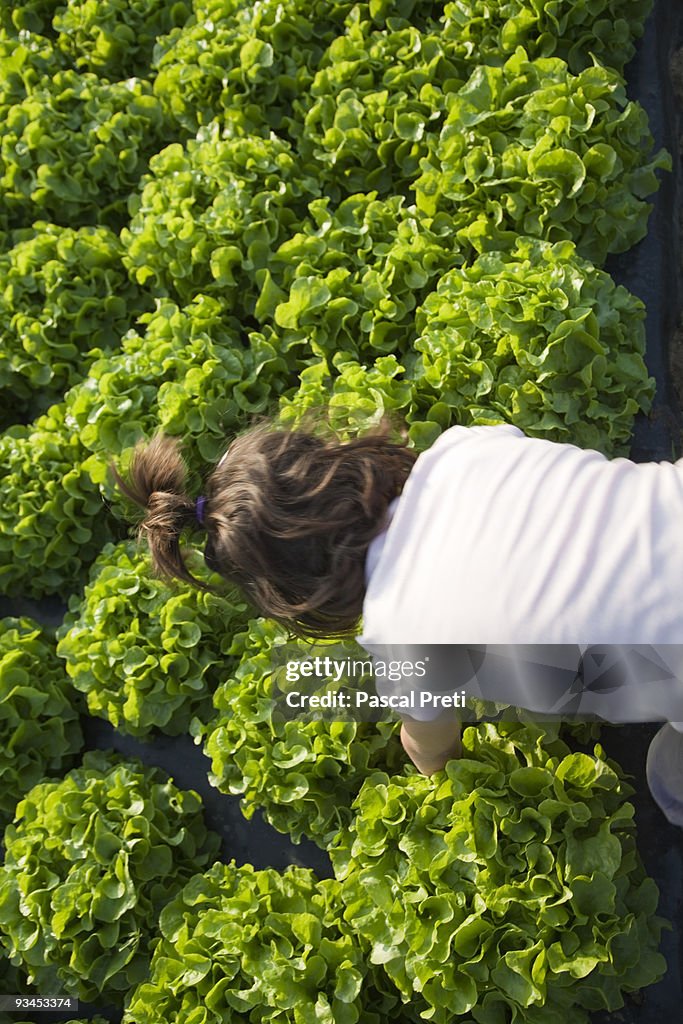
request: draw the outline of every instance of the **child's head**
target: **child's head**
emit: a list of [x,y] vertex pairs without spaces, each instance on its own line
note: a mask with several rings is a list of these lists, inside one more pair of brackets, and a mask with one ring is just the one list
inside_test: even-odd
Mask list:
[[185,493],[187,472],[177,439],[156,435],[147,445],[137,445],[126,483],[112,466],[113,475],[122,493],[147,511],[138,529],[146,538],[156,572],[206,587],[187,570],[179,540],[184,530],[206,529],[205,559],[208,567],[239,587],[262,615],[280,621],[295,632],[313,636],[341,636],[352,632],[360,619],[365,588],[364,569],[368,544],[383,527],[388,503],[400,493],[416,457],[404,444],[390,443],[386,424],[372,434],[344,443],[305,431],[276,429],[266,424],[238,436],[204,482],[198,520],[196,500]]

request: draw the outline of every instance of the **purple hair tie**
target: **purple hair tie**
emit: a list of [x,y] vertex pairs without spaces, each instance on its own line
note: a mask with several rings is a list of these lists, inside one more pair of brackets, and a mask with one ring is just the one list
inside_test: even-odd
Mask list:
[[204,527],[204,508],[207,500],[204,496],[200,496],[196,501],[195,508],[195,512],[196,518],[200,526]]

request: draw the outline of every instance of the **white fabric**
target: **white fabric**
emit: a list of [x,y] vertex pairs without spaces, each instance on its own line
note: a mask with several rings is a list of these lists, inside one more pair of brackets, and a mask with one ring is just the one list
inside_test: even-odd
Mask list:
[[380,534],[371,541],[366,557],[365,570],[365,582],[367,587],[381,556],[386,538],[388,526],[391,522],[400,498],[395,498],[389,505],[387,509],[387,524]]
[[363,610],[363,634],[357,639],[368,651],[379,645],[460,644],[574,644],[585,650],[586,645],[683,644],[683,462],[636,464],[625,458],[609,460],[598,452],[526,436],[513,425],[451,427],[416,461],[399,499],[393,503],[391,524],[369,547],[367,565],[368,581]]
[[441,643],[648,644],[683,643],[683,462],[636,464],[627,459],[608,460],[598,452],[528,437],[511,425],[451,428],[419,457],[394,508],[392,523],[379,542],[383,547],[365,595],[363,642]]

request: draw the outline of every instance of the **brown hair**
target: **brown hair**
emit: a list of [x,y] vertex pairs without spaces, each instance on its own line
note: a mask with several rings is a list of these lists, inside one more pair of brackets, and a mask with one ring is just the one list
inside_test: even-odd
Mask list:
[[[205,481],[203,520],[208,537],[205,552],[207,566],[238,586],[262,615],[280,621],[294,634],[328,638],[350,636],[360,620],[365,589],[364,569],[368,544],[384,527],[388,503],[401,492],[417,455],[404,444],[389,441],[390,425],[385,420],[375,432],[344,443],[304,429],[290,430],[262,424],[235,438],[222,459]],[[128,483],[110,466],[120,492],[147,511],[138,532],[146,537],[156,573],[185,581],[208,590],[216,589],[194,577],[187,568],[180,546],[180,534],[186,529],[199,529],[195,501],[185,494],[187,473],[178,440],[158,433],[148,444],[138,443],[130,465]]]

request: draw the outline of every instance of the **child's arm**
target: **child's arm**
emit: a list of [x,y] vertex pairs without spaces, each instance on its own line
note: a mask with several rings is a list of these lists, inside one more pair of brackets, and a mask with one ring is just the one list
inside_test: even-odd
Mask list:
[[448,760],[461,756],[460,724],[454,712],[446,712],[435,719],[428,721],[418,721],[404,717],[401,732],[401,741],[407,754],[421,773],[429,776],[444,768]]

